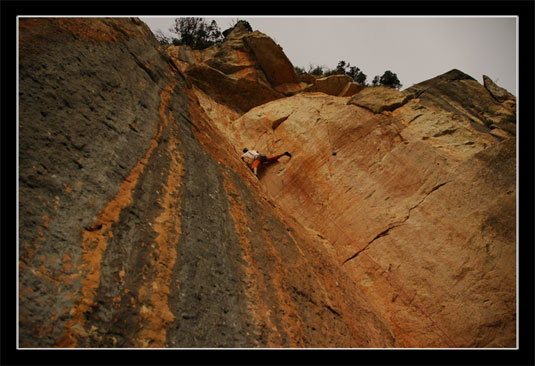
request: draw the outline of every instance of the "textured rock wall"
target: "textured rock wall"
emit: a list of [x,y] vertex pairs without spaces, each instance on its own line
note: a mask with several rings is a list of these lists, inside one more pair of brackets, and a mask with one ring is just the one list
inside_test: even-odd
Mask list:
[[[100,260],[113,226],[120,218],[121,211],[131,203],[134,187],[149,160],[153,157],[159,136],[161,93],[170,81],[169,72],[150,37],[150,31],[145,25],[131,21],[118,22],[114,20],[75,20],[63,19],[20,19],[19,137],[20,283],[20,337],[22,345],[54,345],[63,333],[66,322],[88,309],[93,304],[102,272]],[[135,227],[140,213],[125,210],[121,220],[130,216]],[[87,305],[80,301],[85,296]]]
[[[498,88],[485,87],[456,69],[386,98],[381,88],[368,88],[353,98],[306,92],[285,98],[271,86],[247,53],[234,52],[244,45],[230,38],[227,49],[213,49],[179,56],[180,50],[162,50],[145,24],[136,19],[20,19],[19,140],[19,342],[24,347],[515,347],[516,337],[516,170],[516,102],[510,94],[502,101],[493,94]],[[293,159],[282,158],[255,178],[239,159],[243,146],[271,154],[291,151]]]
[[23,347],[392,347],[397,345],[392,328],[337,263],[335,256],[324,248],[324,241],[292,217],[279,211],[243,165],[211,118],[218,113],[205,110],[195,88],[183,77],[171,59],[158,49],[158,44],[146,26],[137,19],[40,19],[20,19],[19,218],[19,345]]
[[372,302],[392,327],[398,345],[404,347],[514,347],[516,339],[516,147],[513,127],[504,138],[495,133],[493,123],[514,121],[514,115],[492,97],[485,88],[463,73],[454,70],[424,83],[426,90],[415,94],[423,85],[417,84],[399,103],[383,97],[381,88],[367,88],[366,108],[349,103],[350,99],[330,96],[320,93],[308,93],[278,100],[256,107],[235,121],[221,126],[229,137],[237,139],[236,154],[243,146],[271,154],[290,151],[293,159],[284,158],[261,173],[260,181],[284,212],[323,237],[326,250],[337,257],[340,265]]

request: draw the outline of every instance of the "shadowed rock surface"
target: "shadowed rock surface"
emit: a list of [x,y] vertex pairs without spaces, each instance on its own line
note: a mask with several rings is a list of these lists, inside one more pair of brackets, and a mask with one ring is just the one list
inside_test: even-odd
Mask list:
[[[222,46],[196,52],[183,47],[162,49],[146,25],[137,18],[21,19],[20,23],[19,138],[19,326],[21,347],[162,347],[236,347],[240,348],[299,347],[515,347],[516,338],[516,116],[511,97],[500,103],[487,88],[457,69],[397,93],[405,100],[397,106],[375,95],[377,105],[390,105],[375,111],[349,102],[351,98],[318,92],[300,93],[304,86],[278,46],[269,37],[237,25]],[[270,155],[290,150],[293,159],[284,157],[255,177],[239,158],[243,147],[253,148]]]
[[[346,347],[393,346],[395,342],[389,327],[359,291],[352,289],[350,280],[310,234],[294,223],[296,231],[263,196],[250,174],[210,124],[184,79],[165,55],[157,51],[158,45],[146,26],[135,19],[68,21],[53,19],[25,19],[21,21],[20,140],[20,342],[22,347]],[[116,39],[99,38],[117,30]],[[122,37],[128,31],[140,37]]]

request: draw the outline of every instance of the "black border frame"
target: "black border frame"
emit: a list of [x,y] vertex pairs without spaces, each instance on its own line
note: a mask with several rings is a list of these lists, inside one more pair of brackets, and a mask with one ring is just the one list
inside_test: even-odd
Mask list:
[[245,364],[362,365],[372,364],[380,365],[534,365],[533,314],[534,309],[533,284],[534,209],[533,149],[534,99],[533,92],[535,81],[533,74],[534,56],[534,26],[535,2],[529,0],[519,1],[351,1],[325,2],[318,1],[238,2],[208,1],[185,2],[181,1],[28,1],[1,1],[2,94],[1,123],[2,133],[2,169],[5,179],[0,179],[2,190],[2,212],[5,218],[14,218],[16,183],[15,138],[16,124],[12,122],[16,112],[16,75],[13,71],[16,66],[16,16],[21,15],[69,15],[122,16],[128,14],[147,16],[154,15],[204,14],[215,15],[384,15],[388,16],[403,15],[513,15],[519,18],[519,120],[521,132],[517,137],[519,142],[519,250],[521,254],[519,260],[521,272],[519,278],[519,348],[515,350],[338,350],[334,349],[320,350],[17,350],[13,318],[16,314],[15,303],[12,294],[16,291],[14,277],[16,270],[14,261],[16,233],[15,221],[2,220],[1,261],[1,343],[0,364],[5,365],[147,365],[212,364],[241,365]]

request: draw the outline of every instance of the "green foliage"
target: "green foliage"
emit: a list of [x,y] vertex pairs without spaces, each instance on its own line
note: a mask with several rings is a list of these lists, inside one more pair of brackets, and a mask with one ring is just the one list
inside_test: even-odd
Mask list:
[[317,66],[309,65],[309,69],[307,73],[313,75],[318,76],[322,76],[324,73],[323,67],[321,66]]
[[357,69],[354,74],[353,79],[355,82],[361,85],[367,85],[366,80],[367,79],[367,75],[362,72],[357,68]]
[[367,85],[366,83],[367,75],[362,72],[358,67],[354,66],[349,66],[349,64],[348,63],[349,70],[345,72],[348,75],[353,79],[353,81],[361,85]]
[[294,67],[296,72],[298,75],[302,75],[306,73],[304,69],[305,68],[302,68],[298,66]]
[[396,89],[400,89],[402,86],[396,74],[392,72],[390,70],[386,70],[383,75],[379,77],[378,75],[374,77],[373,84],[374,86],[379,85],[390,87]]
[[351,77],[353,80],[355,82],[362,85],[366,85],[366,79],[367,77],[358,67],[352,66],[348,63],[342,60],[337,65],[335,69],[325,71],[323,75],[327,76],[339,74],[345,74]]
[[377,76],[375,76],[372,82],[373,87],[374,86],[378,86],[380,83],[380,78],[377,74]]
[[337,74],[347,74],[347,68],[351,67],[350,66],[350,64],[342,60],[343,61],[339,61],[339,62],[335,69]]
[[[176,18],[174,26],[168,30],[178,35],[180,44],[189,46],[194,49],[200,50],[222,42],[223,38],[222,33],[214,19],[210,24],[204,18],[186,17],[182,18]],[[173,44],[175,44],[175,40],[173,38]]]
[[[351,77],[355,83],[365,86],[369,86],[366,81],[367,77],[358,67],[352,66],[348,63],[342,60],[337,65],[335,69],[330,69],[320,66],[309,65],[309,70],[305,72],[304,68],[299,67],[295,67],[296,71],[299,75],[308,74],[316,76],[327,76],[339,74],[345,74]],[[377,75],[373,79],[371,83],[372,86],[383,86],[400,89],[402,86],[396,74],[387,69],[382,76]]]
[[[368,76],[362,72],[358,67],[352,66],[348,63],[342,60],[343,61],[339,61],[335,69],[327,69],[321,66],[314,66],[310,63],[308,71],[305,71],[304,68],[299,67],[295,67],[296,71],[299,75],[308,74],[316,76],[327,76],[339,74],[345,74],[351,77],[355,83],[364,86],[369,86],[366,81]],[[372,86],[383,86],[400,89],[402,86],[396,74],[387,69],[382,76],[377,75],[373,79],[371,83]]]

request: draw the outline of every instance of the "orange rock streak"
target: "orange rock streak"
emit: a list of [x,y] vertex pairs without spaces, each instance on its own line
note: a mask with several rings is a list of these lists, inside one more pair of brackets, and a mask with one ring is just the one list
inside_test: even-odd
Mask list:
[[[145,285],[140,289],[138,297],[140,301],[150,300],[151,308],[141,307],[140,315],[143,328],[134,341],[138,347],[166,347],[166,325],[174,320],[174,316],[170,310],[168,304],[169,286],[171,282],[172,270],[177,258],[177,252],[176,248],[181,234],[180,208],[181,204],[179,189],[184,172],[183,160],[177,149],[177,138],[171,135],[169,147],[169,155],[171,159],[171,166],[166,185],[163,188],[161,205],[164,210],[155,221],[153,228],[157,234],[156,240],[156,258],[152,264],[155,268],[156,276],[150,285]],[[170,111],[168,120],[173,121],[172,113]]]
[[242,256],[246,264],[246,266],[244,270],[247,284],[246,289],[246,294],[249,299],[248,307],[251,317],[259,327],[262,333],[268,333],[266,347],[273,347],[281,344],[280,332],[276,331],[276,327],[271,320],[269,307],[264,300],[267,296],[264,281],[254,261],[252,250],[251,243],[247,238],[247,234],[250,230],[248,225],[248,221],[245,215],[245,208],[239,194],[230,179],[227,172],[222,170],[222,175],[224,179],[224,187],[229,201],[230,213],[235,225],[235,229],[240,243],[242,247]]
[[168,121],[164,112],[169,103],[170,94],[177,83],[173,80],[161,93],[160,115],[161,119],[157,121],[154,134],[150,141],[148,150],[133,168],[127,178],[122,182],[116,195],[99,213],[93,224],[86,230],[82,231],[82,257],[81,272],[85,274],[79,296],[74,306],[70,311],[71,319],[66,322],[63,334],[56,342],[56,347],[77,347],[79,338],[83,333],[83,327],[85,323],[85,312],[91,310],[97,290],[100,284],[102,256],[106,249],[108,238],[112,237],[112,225],[118,221],[121,210],[132,202],[132,192],[150,157],[153,151],[158,145],[162,130],[162,121],[167,127]]

